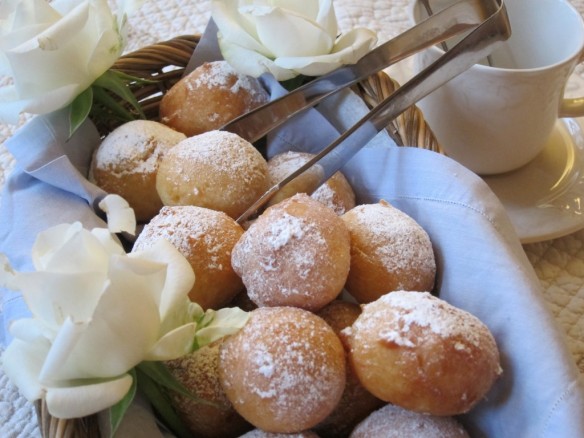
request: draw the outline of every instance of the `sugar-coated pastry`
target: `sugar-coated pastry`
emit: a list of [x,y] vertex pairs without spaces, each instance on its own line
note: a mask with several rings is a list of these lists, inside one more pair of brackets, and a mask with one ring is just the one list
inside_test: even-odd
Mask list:
[[[381,400],[374,396],[361,385],[352,367],[347,354],[346,385],[341,399],[332,413],[313,429],[323,438],[338,438],[347,437],[357,424],[375,410],[384,404]],[[336,300],[326,306],[318,313],[333,329],[339,335],[343,329],[351,326],[361,313],[360,305],[346,301]]]
[[231,259],[232,249],[243,233],[243,229],[231,218],[224,213],[204,208],[193,206],[165,206],[160,211],[144,228],[136,240],[133,250],[141,250],[152,246],[157,240],[162,238],[166,239],[178,249],[190,263],[195,273],[195,283],[189,294],[189,298],[205,309],[217,309],[225,306],[244,288],[241,280],[233,270],[231,266]]
[[364,305],[361,314],[350,328],[344,330],[343,335],[350,348],[350,359],[357,376],[365,388],[383,400],[413,411],[443,416],[457,415],[467,412],[484,397],[502,371],[498,349],[495,340],[486,325],[473,315],[446,302],[426,292],[396,291],[385,295],[374,302]]
[[235,134],[222,131],[212,131],[182,140],[161,161],[157,177],[156,187],[164,205],[195,205],[221,211],[236,219],[268,189],[267,163],[260,153],[248,142]]
[[160,120],[165,124],[189,136],[213,130],[218,129],[233,119],[268,101],[269,97],[257,79],[238,73],[225,60],[221,60],[202,64],[171,87],[161,100],[159,110]]
[[170,392],[172,404],[183,422],[194,436],[201,438],[235,438],[253,427],[236,412],[226,396],[220,383],[218,371],[219,367],[219,350],[221,341],[217,341],[185,356],[165,363],[170,372],[197,400],[175,392]]
[[228,398],[239,413],[257,428],[274,433],[296,433],[310,429],[331,413],[341,397],[345,383],[345,354],[340,339],[323,319],[308,311],[292,307],[263,307],[252,311],[246,325],[235,334],[226,339],[221,348],[219,374],[222,385]]
[[360,303],[371,302],[388,292],[399,290],[432,290],[435,281],[436,267],[431,241],[425,230],[412,218],[383,200],[378,203],[360,205],[341,216],[350,231],[351,239],[351,267],[345,288]]
[[447,416],[437,416],[413,412],[394,405],[388,404],[374,412],[361,422],[351,433],[350,438],[470,438],[467,432],[464,428],[455,418]]
[[146,120],[135,120],[121,125],[106,136],[97,149],[93,158],[91,173],[91,179],[106,192],[120,195],[127,201],[134,210],[138,222],[144,222],[156,215],[162,206],[162,202],[156,190],[156,176],[160,160],[168,150],[187,137],[183,134],[178,132],[158,122]]
[[267,209],[246,231],[233,250],[232,265],[237,273],[241,276],[250,299],[259,306],[294,306],[313,311],[319,310],[338,296],[342,289],[349,269],[350,245],[349,234],[343,222],[332,210],[305,194],[298,194]]
[[254,429],[254,430],[247,432],[239,438],[319,438],[319,435],[312,431],[307,431],[296,433],[276,433],[266,432],[260,429]]
[[[322,185],[315,190],[313,189],[322,178],[318,166],[314,166],[286,185],[270,200],[269,205],[273,205],[297,193],[308,193],[312,192],[311,197],[333,209],[339,216],[355,206],[355,195],[352,188],[345,177],[340,171],[336,173]],[[314,157],[314,154],[302,152],[289,151],[277,155],[268,160],[268,169],[271,186],[275,185]]]

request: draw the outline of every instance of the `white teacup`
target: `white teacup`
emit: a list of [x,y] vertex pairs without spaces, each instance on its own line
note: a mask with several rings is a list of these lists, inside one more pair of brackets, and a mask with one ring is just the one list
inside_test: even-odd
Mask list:
[[[584,98],[568,99],[563,96],[565,86],[576,65],[583,60],[584,46],[584,19],[566,0],[505,0],[511,24],[512,35],[509,40],[493,52],[490,59],[492,66],[480,64],[475,65],[419,102],[419,106],[446,154],[478,174],[493,174],[514,170],[528,163],[542,151],[559,117],[584,116]],[[415,57],[415,70],[419,71],[430,64],[445,52],[433,46]],[[420,0],[414,0],[411,6],[412,19],[417,23],[427,16]],[[432,11],[436,12],[455,0],[429,0]],[[448,41],[449,46],[456,42]]]

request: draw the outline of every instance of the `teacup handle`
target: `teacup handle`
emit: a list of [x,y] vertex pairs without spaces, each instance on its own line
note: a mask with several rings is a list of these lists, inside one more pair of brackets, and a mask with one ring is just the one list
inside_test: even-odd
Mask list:
[[584,116],[584,97],[579,97],[577,98],[564,98],[561,104],[559,111],[559,117],[580,117]]
[[[559,112],[559,117],[580,117],[584,116],[584,97],[579,97],[575,98],[564,98],[560,105]],[[584,52],[582,52],[578,63],[584,62]]]

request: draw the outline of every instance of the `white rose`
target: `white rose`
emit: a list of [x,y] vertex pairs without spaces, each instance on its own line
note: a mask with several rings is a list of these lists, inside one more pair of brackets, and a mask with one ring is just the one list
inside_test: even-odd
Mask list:
[[[126,395],[132,384],[132,377],[128,372],[142,361],[157,361],[174,359],[241,327],[247,319],[247,314],[236,309],[223,309],[217,312],[203,312],[201,307],[189,301],[188,294],[194,281],[194,274],[188,261],[168,241],[162,240],[146,251],[126,254],[117,238],[107,229],[96,228],[90,231],[76,223],[59,225],[39,234],[33,248],[32,256],[35,272],[14,273],[5,259],[0,265],[0,283],[21,291],[32,314],[30,318],[15,321],[9,328],[14,339],[2,355],[2,365],[6,374],[29,401],[45,398],[50,414],[60,418],[83,417],[112,406]],[[117,202],[102,203],[117,214],[127,226],[127,203]]]
[[64,0],[12,0],[0,4],[0,73],[12,78],[12,85],[0,88],[0,122],[17,123],[19,113],[26,112],[36,114],[48,113],[66,106],[114,64],[122,52],[124,41],[123,30],[127,14],[141,2],[125,2],[120,7],[117,16],[112,13],[106,0],[88,0],[84,1]]
[[278,81],[290,79],[300,74],[311,76],[321,76],[345,64],[353,64],[373,48],[377,41],[375,34],[370,30],[361,28],[352,30],[337,37],[337,23],[332,0],[274,0],[268,3],[260,0],[213,0],[212,5],[212,16],[219,29],[218,38],[221,51],[224,57],[234,68],[242,73],[257,77],[266,72],[271,72]]

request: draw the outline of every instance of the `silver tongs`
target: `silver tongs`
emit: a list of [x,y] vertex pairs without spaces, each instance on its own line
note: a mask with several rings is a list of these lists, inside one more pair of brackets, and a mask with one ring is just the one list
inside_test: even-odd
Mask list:
[[311,167],[318,166],[321,178],[314,190],[340,169],[367,143],[401,113],[427,95],[489,55],[495,47],[510,37],[511,31],[506,9],[502,0],[462,0],[428,18],[395,38],[377,47],[353,65],[342,67],[307,84],[234,120],[221,129],[236,133],[251,142],[255,142],[272,130],[303,110],[313,106],[324,99],[340,90],[350,86],[413,54],[456,35],[467,32],[466,36],[432,64],[412,78],[380,103],[349,129],[305,164],[268,190],[238,218],[237,222],[242,223],[253,215],[273,197],[278,190]]

